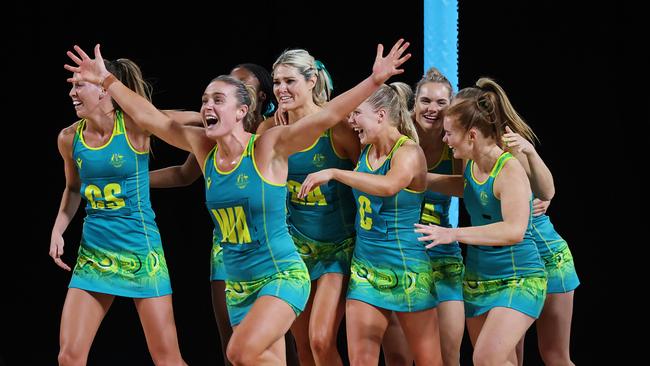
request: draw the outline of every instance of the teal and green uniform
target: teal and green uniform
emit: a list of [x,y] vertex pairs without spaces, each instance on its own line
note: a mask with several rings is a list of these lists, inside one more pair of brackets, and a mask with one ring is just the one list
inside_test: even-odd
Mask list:
[[[531,221],[529,217],[529,223],[523,241],[513,245],[491,246],[469,245],[466,257],[466,269],[464,283],[464,296],[466,317],[478,316],[496,307],[504,307],[511,308],[534,318],[539,316],[545,300],[547,281],[545,270],[531,233]],[[468,161],[464,174],[465,188],[464,186],[463,201],[471,219],[472,226],[481,226],[503,221],[500,201],[494,196],[493,185],[506,162],[514,157],[506,152],[498,158],[488,178],[480,183],[473,175],[473,161]]]
[[[423,244],[417,240],[419,235],[415,233],[413,225],[419,220],[424,193],[403,189],[393,196],[383,197],[368,194],[353,188],[353,193],[357,204],[356,227],[356,243],[352,260],[350,279],[347,298],[362,301],[377,307],[389,310],[403,312],[414,312],[432,308],[437,305],[434,295],[434,287],[431,264]],[[355,171],[376,175],[386,175],[390,168],[392,157],[397,149],[409,138],[403,135],[395,144],[384,163],[376,169],[371,168],[367,158],[372,145],[366,146],[361,155]]]
[[287,217],[289,230],[300,255],[308,267],[311,280],[315,280],[326,273],[338,273],[349,274],[355,235],[354,228],[355,207],[350,187],[334,180],[317,187],[304,198],[297,197],[301,186],[308,174],[331,168],[352,170],[354,166],[351,160],[341,157],[334,148],[332,130],[328,129],[308,148],[291,155],[288,160],[288,178],[287,182],[289,193],[287,197],[288,216]]
[[567,243],[555,230],[548,216],[544,214],[532,218],[532,235],[545,266],[548,278],[548,293],[564,293],[572,291],[576,289],[580,283],[575,268],[572,254]]
[[211,264],[210,281],[225,281],[227,277],[224,263],[223,258],[223,248],[220,242],[221,238],[215,226],[213,230],[212,244],[211,255]]
[[254,157],[255,135],[252,135],[236,167],[229,172],[220,171],[217,167],[216,158],[217,146],[207,155],[204,165],[207,209],[214,222],[223,253],[226,276],[226,299],[231,325],[238,325],[248,312],[257,298],[267,295],[277,297],[288,303],[298,315],[304,308],[310,292],[310,281],[307,269],[297,252],[287,228],[285,206],[287,190],[285,185],[274,184],[263,178],[256,166]]
[[73,156],[81,182],[80,194],[87,201],[86,210],[77,261],[69,287],[113,295],[137,298],[148,298],[171,294],[170,279],[154,214],[150,204],[149,187],[148,152],[137,151],[128,140],[122,112],[117,109],[112,136],[107,143],[100,147],[89,147],[82,136],[86,126],[86,120],[80,120],[73,141]]
[[[453,243],[435,246],[427,250],[432,266],[435,285],[435,291],[434,295],[439,303],[447,301],[463,301],[463,285],[464,265],[460,247],[457,241]],[[450,208],[452,197],[434,191],[426,191],[424,195],[424,204],[420,221],[424,224],[432,224],[450,228]],[[450,148],[445,143],[442,153],[437,163],[428,169],[429,173],[453,175],[453,155]]]

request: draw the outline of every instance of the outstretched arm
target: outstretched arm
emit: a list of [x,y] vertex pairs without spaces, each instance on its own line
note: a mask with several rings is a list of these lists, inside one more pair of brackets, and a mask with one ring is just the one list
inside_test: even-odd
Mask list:
[[[417,174],[424,174],[425,160],[424,156],[418,146],[403,146],[398,149],[392,161],[390,170],[384,175],[376,175],[360,172],[337,169],[326,169],[315,173],[309,174],[303,183],[298,197],[303,198],[307,196],[309,192],[318,186],[326,183],[332,179],[336,180],[353,188],[364,192],[368,194],[384,197],[393,196],[403,189],[409,187]],[[415,167],[422,167],[420,171]]]
[[451,196],[463,197],[463,187],[464,183],[462,175],[452,175],[433,173],[427,173],[427,190],[440,193]]
[[94,48],[95,59],[91,59],[79,46],[73,46],[78,56],[70,51],[66,53],[77,66],[64,65],[65,69],[74,73],[73,77],[68,79],[68,83],[81,80],[99,85],[105,88],[108,93],[133,120],[139,127],[156,135],[169,144],[188,151],[192,151],[191,140],[205,137],[202,129],[197,127],[185,126],[175,122],[172,118],[159,110],[146,99],[128,88],[107,71],[102,58],[99,43]]
[[152,171],[150,171],[150,184],[151,188],[168,188],[188,186],[197,180],[202,174],[200,167],[194,154],[189,154],[186,160],[182,165],[172,166]]
[[272,145],[276,153],[283,156],[288,156],[310,146],[323,131],[346,119],[347,115],[366,99],[393,75],[401,74],[405,71],[399,68],[404,62],[410,58],[411,54],[402,55],[410,44],[400,39],[392,48],[387,56],[383,58],[383,47],[380,43],[377,48],[377,52],[372,74],[356,86],[335,98],[325,105],[323,109],[316,113],[304,117],[295,123],[287,126],[281,126],[267,131],[268,138],[273,138],[277,141]]
[[502,221],[486,225],[458,228],[447,228],[434,225],[415,224],[415,231],[425,235],[418,238],[419,241],[431,242],[426,248],[441,244],[447,244],[456,241],[472,245],[499,246],[512,245],[522,241],[527,228],[530,215],[530,201],[531,193],[530,184],[524,170],[518,162],[511,160],[506,163],[494,184],[494,193],[501,202]]
[[72,142],[74,134],[74,125],[65,129],[59,134],[57,143],[59,151],[64,161],[64,168],[66,181],[66,185],[62,195],[60,206],[51,233],[51,241],[49,250],[49,254],[57,265],[70,272],[71,268],[60,259],[64,252],[64,243],[63,234],[77,211],[81,200],[80,189],[81,183],[72,155]]
[[524,168],[530,180],[532,190],[534,195],[544,201],[548,201],[553,198],[555,191],[553,178],[552,174],[537,152],[532,143],[527,140],[520,135],[514,132],[506,125],[506,132],[503,136],[503,141],[507,151],[511,152],[520,162]]
[[176,110],[162,110],[161,112],[174,120],[174,122],[178,123],[182,125],[187,125],[199,127],[203,127],[203,122],[200,113],[194,111]]

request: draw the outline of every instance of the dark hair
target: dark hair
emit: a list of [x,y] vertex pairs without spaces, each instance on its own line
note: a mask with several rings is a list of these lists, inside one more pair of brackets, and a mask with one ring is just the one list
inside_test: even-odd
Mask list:
[[265,94],[266,98],[261,104],[260,109],[263,117],[269,117],[274,112],[276,104],[275,97],[273,91],[273,82],[271,74],[263,67],[257,64],[251,63],[243,63],[237,65],[232,69],[240,68],[244,68],[253,74],[259,82],[259,91],[261,91]]

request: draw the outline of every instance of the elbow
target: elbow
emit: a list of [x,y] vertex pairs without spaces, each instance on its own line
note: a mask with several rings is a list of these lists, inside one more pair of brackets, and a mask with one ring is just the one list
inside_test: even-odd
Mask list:
[[381,188],[377,195],[383,197],[388,197],[396,195],[402,189],[398,187],[389,186],[388,186]]
[[521,220],[518,222],[504,222],[504,226],[500,229],[501,235],[500,241],[505,245],[514,245],[519,243],[523,241],[527,230],[528,230],[528,220]]
[[555,194],[555,189],[553,185],[549,190],[547,197],[546,195],[546,200],[549,201],[553,199]]
[[70,194],[80,194],[81,185],[79,184],[68,184],[65,186],[65,190]]
[[542,190],[536,194],[536,197],[541,200],[545,201],[549,201],[553,199],[555,193],[555,189],[556,188],[552,187],[551,188],[543,190]]
[[506,245],[514,245],[523,241],[524,240],[526,229],[525,231],[525,227],[524,230],[511,230],[506,239]]
[[555,188],[554,183],[552,178],[548,179],[542,180],[535,184],[531,184],[531,187],[536,198],[545,201],[550,201],[554,196],[555,192]]
[[180,187],[186,187],[191,185],[195,180],[187,177],[183,177],[178,183]]

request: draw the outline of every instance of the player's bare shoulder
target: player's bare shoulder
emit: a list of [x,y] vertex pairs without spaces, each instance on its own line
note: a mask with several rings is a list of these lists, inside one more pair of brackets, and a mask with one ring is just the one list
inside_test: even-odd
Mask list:
[[271,116],[260,123],[256,131],[256,134],[261,134],[271,128],[275,127],[276,125],[274,116]]
[[71,150],[75,134],[81,120],[79,120],[64,128],[60,131],[58,135],[57,140],[58,145],[61,152]]

